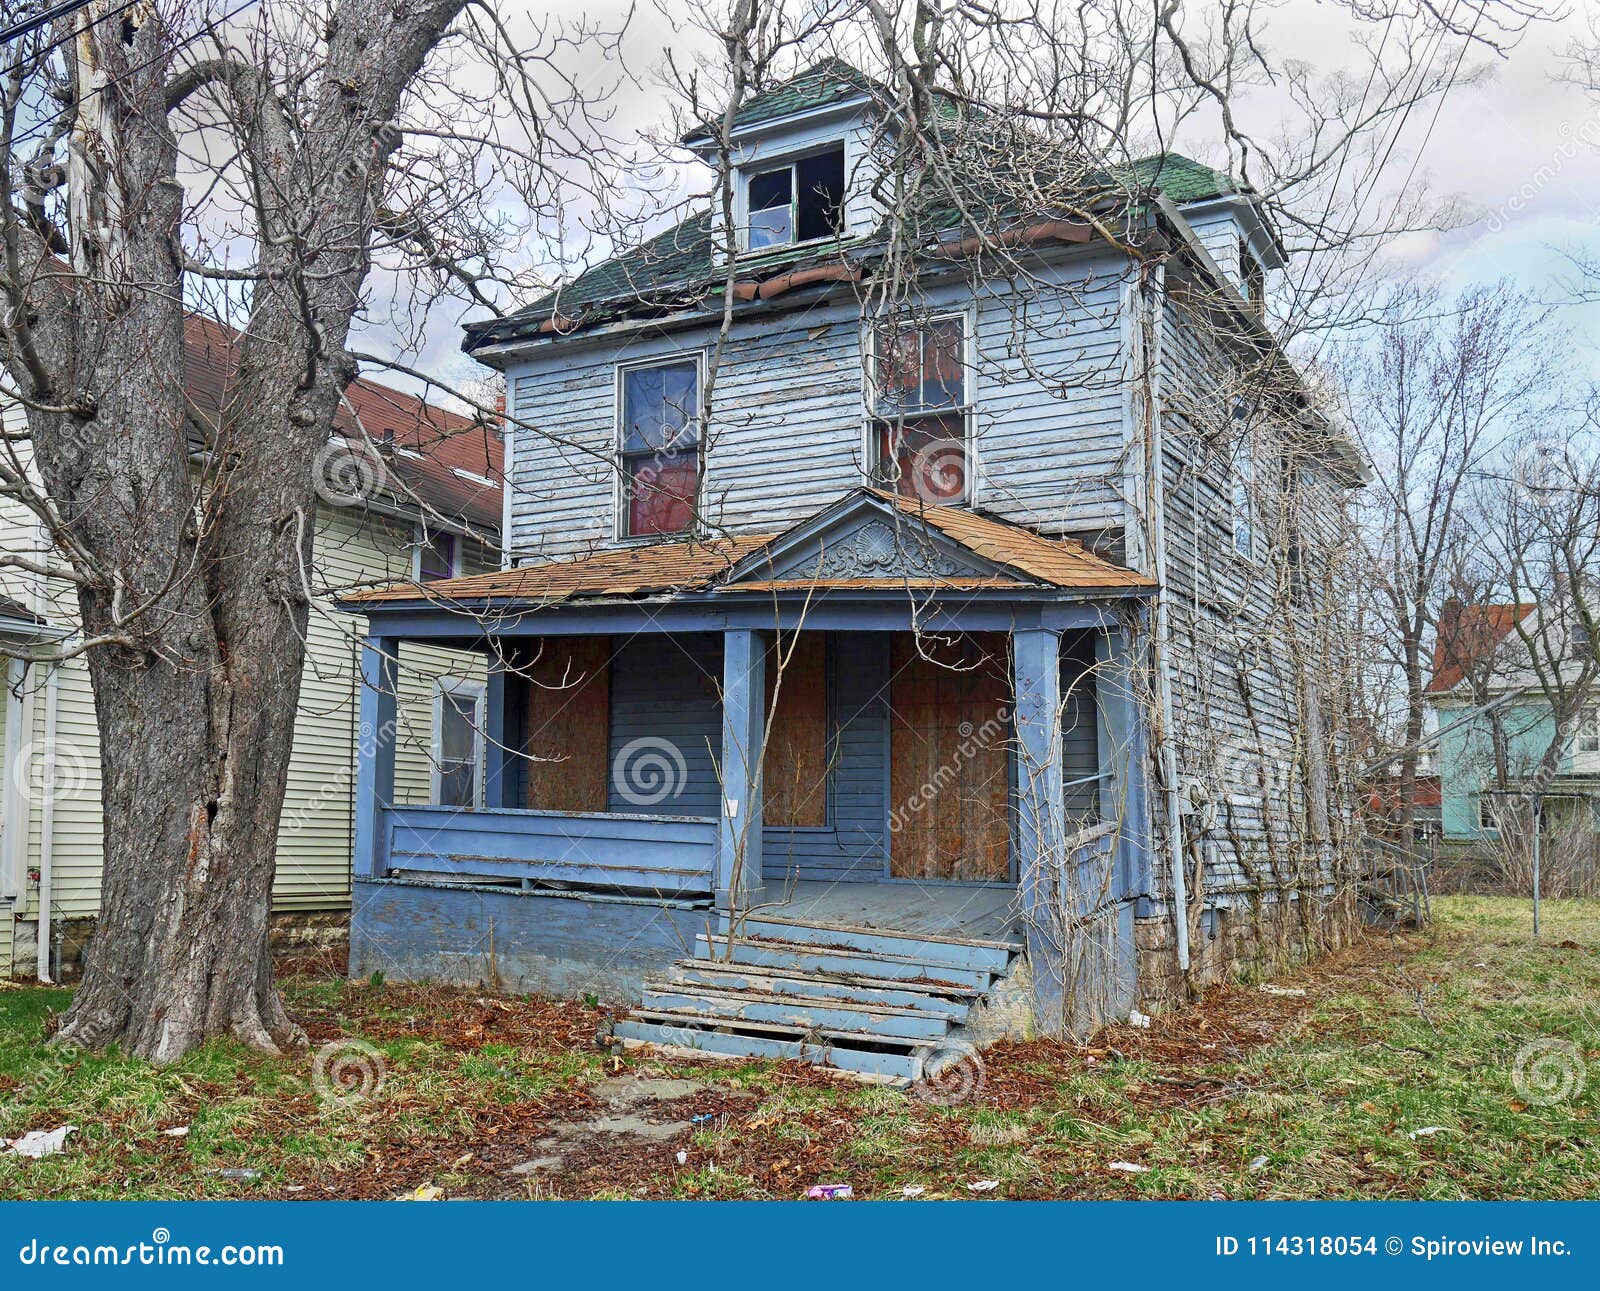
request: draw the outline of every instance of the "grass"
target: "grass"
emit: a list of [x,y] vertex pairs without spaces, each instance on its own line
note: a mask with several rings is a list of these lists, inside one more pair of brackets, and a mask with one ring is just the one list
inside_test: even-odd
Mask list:
[[[435,988],[288,977],[285,993],[313,1039],[311,1051],[274,1059],[219,1042],[162,1071],[118,1056],[63,1053],[45,1044],[49,1020],[70,998],[61,989],[0,989],[0,1136],[76,1124],[67,1153],[36,1161],[0,1154],[0,1197],[392,1197],[430,1183],[448,1196],[797,1197],[812,1183],[849,1182],[858,1196],[1119,1197],[1594,1197],[1600,1185],[1600,902],[1548,902],[1541,938],[1532,939],[1526,903],[1494,898],[1442,898],[1426,934],[1370,935],[1353,948],[1272,980],[1304,996],[1233,985],[1143,1028],[1110,1027],[1085,1046],[1042,1042],[1000,1046],[984,1055],[982,1079],[966,1102],[937,1107],[896,1091],[837,1082],[809,1069],[755,1062],[730,1067],[610,1056],[593,1043],[600,1011],[583,1003],[501,998]],[[707,1084],[657,1119],[699,1120],[667,1142],[581,1131],[602,1080],[632,1073],[693,1077]],[[316,1051],[356,1039],[371,1049],[344,1049],[343,1078],[371,1096],[343,1099],[321,1095],[312,1078]],[[557,1172],[529,1177],[512,1172],[559,1129],[576,1145]]]

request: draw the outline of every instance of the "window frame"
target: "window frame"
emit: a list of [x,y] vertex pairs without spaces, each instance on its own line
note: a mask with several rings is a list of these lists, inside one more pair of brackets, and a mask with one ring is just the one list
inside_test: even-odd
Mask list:
[[[739,167],[735,196],[736,244],[738,256],[756,257],[846,239],[849,235],[850,152],[845,140],[836,139],[763,161],[752,161]],[[834,152],[840,152],[844,178],[841,194],[839,227],[834,233],[806,239],[799,238],[800,202],[798,168],[800,162]],[[789,204],[791,237],[789,241],[758,246],[750,245],[751,219],[750,188],[756,178],[782,170],[788,170],[790,198]]]
[[[614,399],[612,440],[614,456],[613,485],[613,538],[617,543],[648,545],[697,534],[701,528],[699,520],[703,504],[707,469],[706,437],[709,419],[703,409],[707,353],[704,346],[692,349],[617,362],[614,367]],[[670,534],[633,534],[629,532],[628,519],[631,479],[626,470],[627,454],[624,447],[624,400],[626,372],[674,365],[691,361],[695,364],[695,400],[698,410],[692,419],[695,423],[697,463],[696,482],[690,526]]]
[[1259,479],[1259,467],[1253,430],[1244,428],[1229,460],[1228,484],[1229,538],[1232,554],[1235,559],[1258,563],[1261,559],[1256,489]]
[[448,577],[454,578],[462,575],[462,546],[461,535],[449,529],[431,526],[424,521],[417,521],[414,526],[412,549],[412,579],[419,583],[423,581],[422,564],[424,552],[430,544],[429,534],[446,537],[451,540],[451,570]]
[[[487,687],[483,682],[464,678],[442,677],[435,679],[433,688],[430,760],[430,805],[438,807],[453,806],[457,810],[480,810],[484,804],[486,754],[485,717]],[[473,699],[472,735],[473,741],[473,800],[468,808],[442,803],[443,725],[446,693],[453,696],[470,695]]]
[[1600,706],[1585,709],[1580,718],[1574,740],[1573,751],[1575,756],[1600,759]]
[[[962,444],[966,469],[966,490],[961,500],[940,505],[971,508],[979,502],[981,475],[977,442],[976,425],[979,405],[976,357],[976,309],[970,305],[953,305],[946,308],[935,307],[915,322],[902,325],[924,329],[945,321],[958,320],[962,327],[961,358],[963,370],[963,402],[957,407],[920,413],[901,421],[908,426],[918,419],[960,414],[963,424]],[[863,386],[862,391],[863,422],[861,440],[861,458],[864,482],[870,487],[891,491],[881,473],[882,464],[879,460],[877,425],[885,420],[876,411],[878,351],[877,342],[881,321],[864,317],[861,332]]]

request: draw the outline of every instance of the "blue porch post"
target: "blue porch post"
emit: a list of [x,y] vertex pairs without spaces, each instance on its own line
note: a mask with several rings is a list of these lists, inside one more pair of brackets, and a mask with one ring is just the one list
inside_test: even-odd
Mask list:
[[742,911],[761,898],[763,888],[761,763],[763,746],[766,646],[764,635],[752,629],[728,629],[724,634],[722,729],[720,759],[722,778],[717,845],[715,888],[719,909]]
[[1064,942],[1068,929],[1063,927],[1063,851],[1067,833],[1061,731],[1060,634],[1050,629],[1026,629],[1013,631],[1014,722],[1018,749],[1017,772],[1019,886],[1037,1011],[1042,1030],[1057,1034],[1064,1028]]
[[1147,778],[1148,755],[1147,720],[1142,706],[1133,631],[1125,626],[1096,635],[1096,672],[1101,726],[1100,763],[1104,818],[1119,824],[1119,890],[1112,895],[1119,898],[1147,896],[1150,888],[1151,860],[1149,846],[1150,826]]
[[516,673],[514,661],[497,642],[491,646],[485,692],[484,741],[486,762],[484,804],[488,808],[512,808],[522,805],[521,759],[518,752],[523,746],[527,680]]
[[392,805],[394,789],[395,748],[398,732],[396,716],[398,639],[373,634],[370,629],[361,649],[360,666],[361,672],[355,806],[353,870],[357,878],[381,878],[386,868],[383,811]]

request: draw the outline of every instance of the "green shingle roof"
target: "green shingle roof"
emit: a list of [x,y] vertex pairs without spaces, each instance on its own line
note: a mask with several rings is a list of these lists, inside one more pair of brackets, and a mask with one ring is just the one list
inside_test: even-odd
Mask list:
[[[680,307],[715,291],[723,275],[716,269],[709,211],[691,216],[637,248],[596,265],[565,286],[508,317],[467,326],[466,349],[519,334],[555,316],[588,321],[634,311]],[[735,116],[735,126],[748,126],[854,98],[881,89],[868,76],[841,60],[829,59],[811,67],[748,102]],[[1185,204],[1241,190],[1227,175],[1179,154],[1167,152],[1146,157],[1087,182],[1093,192],[1163,193],[1174,202]],[[750,270],[764,276],[795,263],[828,260],[834,252],[811,245],[762,257]],[[929,229],[955,228],[961,221],[955,209],[925,212]],[[704,128],[684,138],[686,143],[708,135]],[[981,202],[981,195],[967,194],[970,210]]]
[[[880,88],[877,83],[860,70],[841,60],[827,58],[766,91],[754,96],[734,114],[733,126],[736,130],[839,103],[871,93]],[[685,136],[681,142],[687,144],[710,137],[711,127],[703,125]]]

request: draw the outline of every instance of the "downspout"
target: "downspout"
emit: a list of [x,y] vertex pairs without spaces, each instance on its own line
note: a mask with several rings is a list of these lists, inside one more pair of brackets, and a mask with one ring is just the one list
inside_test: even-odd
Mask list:
[[1155,607],[1154,644],[1158,716],[1161,734],[1161,760],[1166,806],[1170,877],[1174,909],[1175,945],[1180,970],[1187,973],[1190,967],[1187,888],[1184,870],[1181,808],[1182,798],[1174,737],[1172,683],[1169,655],[1171,641],[1165,508],[1164,438],[1160,401],[1161,340],[1163,325],[1161,305],[1164,289],[1164,269],[1158,265],[1151,270],[1149,282],[1141,282],[1140,301],[1141,361],[1143,365],[1145,438],[1144,497],[1150,548],[1151,574],[1158,586]]
[[60,665],[52,665],[46,683],[45,710],[44,757],[41,775],[41,820],[37,928],[37,978],[41,983],[51,984],[51,914],[53,899],[53,838],[55,809],[57,720]]

